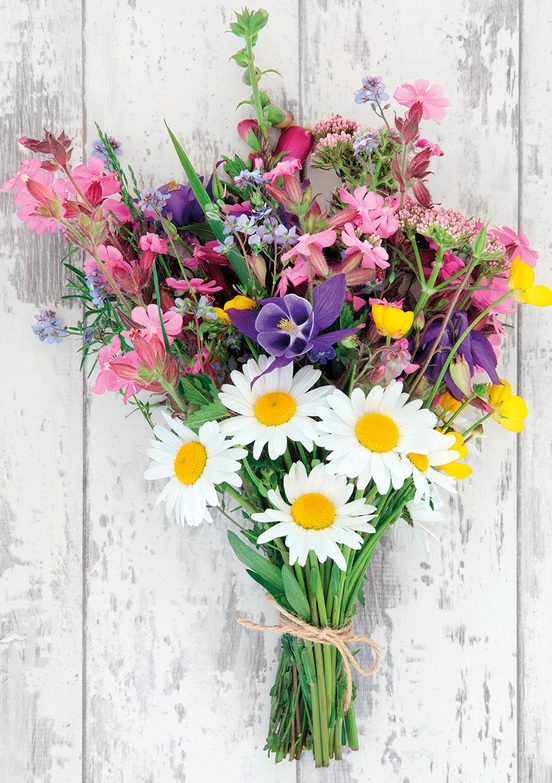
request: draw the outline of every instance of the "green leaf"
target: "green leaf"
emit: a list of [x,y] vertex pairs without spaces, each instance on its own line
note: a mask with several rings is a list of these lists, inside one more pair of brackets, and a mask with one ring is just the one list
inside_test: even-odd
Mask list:
[[[225,237],[224,230],[224,225],[218,214],[218,208],[213,203],[186,154],[167,124],[165,123],[169,134],[193,192],[207,219],[218,241],[223,244]],[[252,286],[246,262],[240,253],[234,248],[228,248],[226,255],[241,282],[248,289]]]
[[208,375],[199,373],[187,373],[182,376],[180,381],[186,401],[192,403],[197,403],[201,405],[218,401],[218,392],[214,382]]
[[206,404],[203,404],[200,409],[187,416],[185,422],[187,426],[194,428],[198,428],[207,422],[220,419],[227,415],[227,409],[218,401]]
[[273,587],[270,589],[283,594],[284,588],[282,577],[279,568],[269,561],[259,553],[251,548],[246,544],[232,531],[228,531],[228,536],[230,544],[239,560],[249,569],[257,574]]
[[246,571],[252,579],[262,586],[277,602],[281,606],[287,606],[284,590],[278,590],[274,584],[256,572],[246,568]]
[[281,572],[285,594],[288,601],[294,612],[308,622],[310,619],[310,606],[306,595],[300,586],[289,566],[284,565]]

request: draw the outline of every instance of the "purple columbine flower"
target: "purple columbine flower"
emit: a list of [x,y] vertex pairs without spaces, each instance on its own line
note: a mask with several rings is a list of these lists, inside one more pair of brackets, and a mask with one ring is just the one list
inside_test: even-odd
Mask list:
[[389,100],[389,96],[385,92],[385,84],[382,82],[381,77],[367,77],[362,79],[363,87],[356,92],[355,103],[361,104],[368,102],[382,102]]
[[333,324],[342,311],[346,290],[345,276],[339,273],[313,288],[313,305],[306,299],[293,294],[269,298],[260,301],[261,311],[229,309],[226,311],[235,327],[247,336],[259,343],[269,355],[277,357],[266,372],[285,366],[295,359],[309,352],[311,361],[332,358],[335,354],[332,345],[355,332],[362,326],[339,330],[321,335],[320,332]]
[[[474,329],[466,334],[457,351],[457,356],[466,361],[472,378],[476,367],[480,368],[487,373],[493,384],[502,384],[496,372],[497,358],[490,341],[482,334]],[[465,311],[453,310],[450,320],[436,350],[431,359],[425,374],[432,382],[436,381],[453,346],[469,326],[468,316]],[[416,361],[419,365],[424,363],[439,332],[443,322],[443,318],[434,320],[425,331],[421,339],[420,344],[423,349],[421,353],[416,355]],[[448,367],[443,377],[452,395],[458,400],[462,400],[466,396],[454,382]]]

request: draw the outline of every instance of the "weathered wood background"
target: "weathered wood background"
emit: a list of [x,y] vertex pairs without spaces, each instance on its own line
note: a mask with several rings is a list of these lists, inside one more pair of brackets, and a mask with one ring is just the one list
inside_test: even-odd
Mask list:
[[[511,336],[501,371],[527,400],[531,414],[519,439],[492,423],[472,460],[474,474],[451,505],[430,565],[384,541],[371,566],[363,628],[381,644],[384,659],[375,677],[359,681],[358,714],[362,748],[328,771],[315,772],[310,758],[276,767],[263,751],[278,640],[237,626],[236,613],[271,622],[275,616],[227,546],[225,523],[182,530],[152,506],[158,489],[142,480],[149,429],[137,415],[130,418],[117,396],[94,397],[79,373],[75,344],[42,345],[29,328],[38,309],[52,306],[69,322],[80,315],[63,302],[60,265],[64,242],[32,234],[13,214],[10,197],[1,197],[0,285],[1,306],[0,717],[0,780],[4,783],[212,783],[368,782],[377,783],[550,783],[552,779],[552,563],[550,513],[552,482],[550,394],[552,314],[525,307]],[[338,112],[368,123],[367,109],[352,102],[363,74],[381,74],[392,91],[400,83],[422,77],[441,84],[452,104],[446,120],[426,131],[447,153],[435,162],[434,199],[492,222],[524,230],[540,253],[539,279],[551,285],[552,6],[545,0],[263,0],[271,18],[258,50],[259,63],[282,72],[265,78],[271,95],[294,111],[299,122],[312,123]],[[21,135],[38,136],[44,127],[77,137],[77,159],[96,137],[95,121],[124,144],[124,162],[131,164],[144,188],[182,177],[163,124],[167,120],[202,173],[223,153],[246,150],[235,132],[237,102],[248,96],[237,68],[227,59],[239,46],[227,30],[234,5],[226,0],[17,0],[1,0],[0,75],[1,181],[11,175],[24,155],[15,140]]]

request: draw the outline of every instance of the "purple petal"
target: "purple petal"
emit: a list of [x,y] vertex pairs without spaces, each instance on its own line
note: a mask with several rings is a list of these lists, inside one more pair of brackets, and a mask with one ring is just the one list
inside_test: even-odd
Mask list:
[[500,384],[501,382],[496,371],[497,358],[491,344],[485,336],[475,330],[470,333],[471,338],[473,358],[475,364],[485,370],[494,384]]
[[345,274],[338,274],[328,279],[322,283],[314,287],[313,292],[313,305],[315,316],[315,327],[318,332],[333,324],[341,312],[345,297],[346,287]]
[[319,351],[324,351],[335,343],[349,336],[363,327],[360,325],[355,327],[341,330],[337,330],[326,334],[315,337],[311,342],[313,348]]
[[255,327],[255,321],[259,315],[258,311],[249,309],[246,310],[230,308],[224,312],[226,312],[232,323],[237,329],[247,336],[254,340],[257,340],[257,330]]
[[294,358],[288,358],[284,356],[280,356],[280,357],[274,360],[271,364],[264,372],[259,375],[255,377],[251,383],[250,388],[252,388],[255,382],[260,378],[266,374],[271,372],[276,369],[286,366],[292,362]]
[[313,322],[313,308],[307,300],[294,294],[289,294],[284,297],[285,303],[290,315],[291,320],[298,326],[301,327],[308,324],[310,326]]
[[290,335],[281,330],[273,330],[259,333],[257,338],[260,345],[272,356],[280,356],[286,352],[290,345],[291,339]]
[[274,304],[264,304],[260,312],[257,312],[257,318],[255,324],[255,326],[258,332],[266,332],[278,330],[278,324],[283,320],[289,320],[289,314],[286,309],[285,309],[278,304]]

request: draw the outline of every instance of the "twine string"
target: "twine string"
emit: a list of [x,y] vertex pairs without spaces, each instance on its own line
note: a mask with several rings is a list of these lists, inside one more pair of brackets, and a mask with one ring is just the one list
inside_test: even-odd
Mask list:
[[[343,708],[346,713],[351,703],[352,693],[352,678],[351,665],[362,675],[371,675],[378,669],[381,658],[381,653],[376,643],[368,637],[352,635],[352,621],[338,628],[313,626],[280,606],[274,598],[267,593],[266,598],[279,610],[280,620],[278,625],[268,626],[254,623],[238,615],[237,620],[243,626],[257,630],[282,634],[288,633],[298,638],[318,643],[332,645],[338,650],[342,658],[347,684]],[[352,642],[360,642],[368,644],[374,651],[376,659],[372,669],[364,670],[359,666],[347,644]]]

